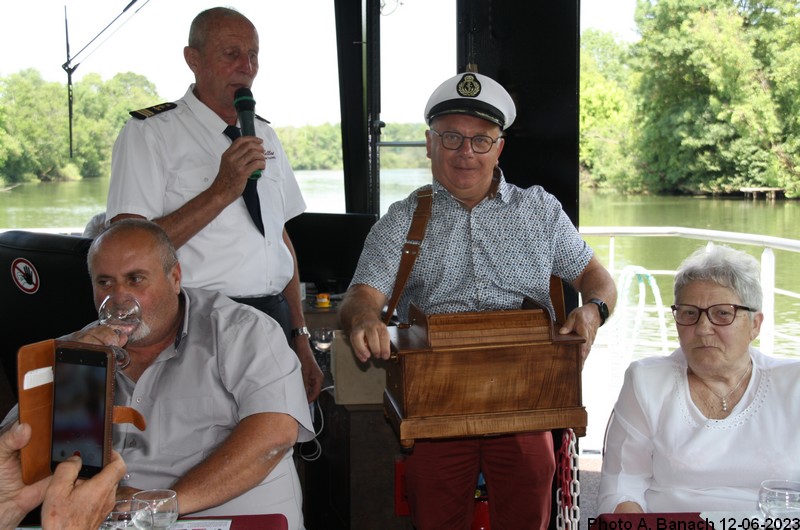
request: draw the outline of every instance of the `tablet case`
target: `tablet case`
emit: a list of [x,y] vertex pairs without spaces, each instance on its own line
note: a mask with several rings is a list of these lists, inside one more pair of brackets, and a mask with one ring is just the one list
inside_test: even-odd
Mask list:
[[[18,352],[19,421],[30,425],[32,429],[31,441],[21,451],[22,480],[27,484],[32,484],[52,474],[50,467],[52,430],[53,391],[53,371],[56,349],[61,347],[66,348],[111,352],[109,347],[99,346],[75,342],[52,340],[46,340],[21,347]],[[147,424],[141,413],[130,407],[113,406],[112,423],[132,423],[140,430],[144,430]],[[113,405],[113,388],[107,394],[107,398]]]

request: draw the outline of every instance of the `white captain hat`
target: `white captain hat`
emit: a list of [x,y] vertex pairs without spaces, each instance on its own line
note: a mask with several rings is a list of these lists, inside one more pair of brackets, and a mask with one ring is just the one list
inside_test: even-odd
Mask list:
[[440,85],[430,97],[425,109],[425,118],[428,125],[436,117],[448,114],[465,114],[475,116],[497,124],[505,131],[514,121],[516,117],[516,110],[515,105],[510,95],[498,82],[482,74],[470,72],[463,72],[449,79]]

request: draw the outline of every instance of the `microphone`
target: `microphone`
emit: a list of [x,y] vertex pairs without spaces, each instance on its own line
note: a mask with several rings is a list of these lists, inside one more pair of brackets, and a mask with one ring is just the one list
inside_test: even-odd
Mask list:
[[[255,102],[251,90],[245,86],[237,89],[234,95],[234,106],[236,110],[241,127],[241,134],[244,136],[256,136],[254,122],[255,114],[254,110],[255,106]],[[262,174],[262,170],[256,170],[249,178],[253,180],[260,178]]]

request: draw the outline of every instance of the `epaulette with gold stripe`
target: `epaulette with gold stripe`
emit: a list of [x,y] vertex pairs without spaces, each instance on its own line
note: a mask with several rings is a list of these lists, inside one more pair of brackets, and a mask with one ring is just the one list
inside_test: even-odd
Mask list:
[[172,109],[176,108],[177,104],[173,102],[167,102],[142,109],[133,111],[129,113],[132,117],[142,120]]

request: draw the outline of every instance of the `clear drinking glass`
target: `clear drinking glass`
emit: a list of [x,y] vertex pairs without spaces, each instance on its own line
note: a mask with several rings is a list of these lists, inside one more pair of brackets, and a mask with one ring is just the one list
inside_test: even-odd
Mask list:
[[150,490],[145,490],[135,493],[133,499],[146,502],[152,514],[153,520],[153,530],[167,530],[177,521],[179,513],[177,495],[175,491],[168,489],[154,489]]
[[765,517],[774,518],[786,518],[795,519],[800,518],[800,482],[785,480],[766,480],[761,483],[758,502],[759,508]]
[[101,525],[100,530],[128,529],[149,530],[153,530],[153,520],[151,512],[146,502],[134,499],[118,500],[114,507]]
[[[119,333],[129,337],[141,324],[141,307],[137,299],[132,295],[127,293],[118,295],[110,295],[105,298],[98,310],[98,319],[100,324],[110,327]],[[113,347],[118,367],[122,369],[126,368],[130,362],[129,354],[123,348]]]
[[332,345],[333,339],[333,330],[325,328],[318,328],[311,331],[311,340],[312,346],[322,353],[329,351]]

